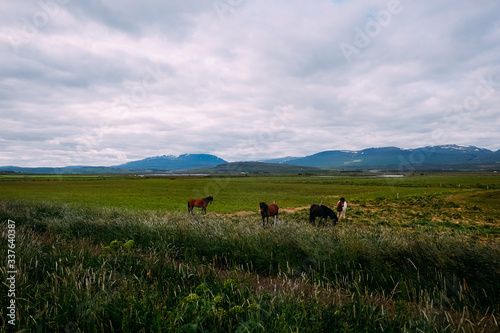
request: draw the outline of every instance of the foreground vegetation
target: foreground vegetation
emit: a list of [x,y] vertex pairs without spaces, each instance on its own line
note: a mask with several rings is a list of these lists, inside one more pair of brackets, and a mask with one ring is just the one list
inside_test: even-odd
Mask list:
[[[288,332],[371,331],[418,332],[495,332],[499,330],[498,315],[500,308],[500,246],[498,190],[495,178],[488,179],[426,178],[388,180],[348,178],[309,179],[298,177],[270,179],[246,177],[219,184],[227,184],[218,197],[228,196],[229,204],[215,203],[207,215],[188,216],[184,211],[144,210],[142,201],[125,208],[108,207],[104,204],[74,204],[70,196],[65,203],[47,189],[50,184],[82,198],[93,183],[98,197],[106,187],[100,184],[111,180],[80,180],[80,192],[63,181],[9,181],[11,194],[27,185],[35,192],[25,192],[28,200],[1,200],[0,207],[2,254],[6,259],[7,219],[16,221],[16,256],[17,268],[16,295],[17,329],[53,332]],[[255,201],[258,191],[269,200],[276,195],[277,184],[288,190],[281,200],[300,208],[304,200],[328,200],[326,185],[349,195],[348,219],[340,222],[337,227],[315,228],[307,223],[307,209],[291,209],[283,211],[277,226],[263,228],[258,213],[244,210],[248,207],[238,196],[229,195],[243,191]],[[116,185],[126,181],[137,192],[141,184],[170,184],[175,193],[192,190],[193,180],[132,180],[116,179]],[[1,331],[9,329],[6,314],[3,309],[0,317]],[[0,296],[2,304],[8,304],[6,283]],[[196,188],[211,183],[206,179],[196,179]],[[1,266],[2,282],[7,280],[7,267]],[[44,190],[51,202],[36,199]],[[145,195],[147,186],[142,191],[144,202],[155,197]],[[116,192],[119,203],[124,195]]]

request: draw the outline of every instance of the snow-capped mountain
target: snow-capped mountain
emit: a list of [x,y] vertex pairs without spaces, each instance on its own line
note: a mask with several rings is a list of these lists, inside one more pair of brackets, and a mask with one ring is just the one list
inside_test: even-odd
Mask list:
[[125,169],[141,169],[176,170],[189,169],[201,167],[213,167],[228,162],[216,156],[208,154],[184,154],[179,156],[167,155],[150,157],[140,160],[130,162],[116,166],[114,168]]
[[397,167],[425,165],[450,165],[463,164],[486,163],[495,163],[500,162],[500,150],[496,152],[486,149],[473,146],[455,145],[440,145],[409,149],[403,149],[395,147],[370,148],[358,151],[345,151],[337,150],[320,152],[312,155],[294,159],[289,159],[284,162],[276,162],[293,165],[330,168],[353,167]]

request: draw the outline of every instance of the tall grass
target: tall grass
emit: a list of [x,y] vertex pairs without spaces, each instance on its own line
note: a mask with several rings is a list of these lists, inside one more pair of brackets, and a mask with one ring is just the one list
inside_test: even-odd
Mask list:
[[[258,216],[237,217],[230,215],[188,216],[182,213],[134,212],[124,210],[81,208],[65,204],[12,202],[0,202],[0,221],[15,220],[17,228],[17,295],[18,329],[25,328],[35,331],[163,332],[168,331],[311,331],[316,332],[335,331],[498,331],[496,316],[500,308],[500,242],[495,238],[483,238],[451,228],[430,229],[424,226],[398,227],[394,224],[339,223],[335,228],[315,228],[293,216],[273,227],[263,229]],[[7,328],[6,317],[2,312],[3,331]],[[1,268],[2,280],[6,280],[6,268]],[[2,228],[2,239],[6,240],[7,228]],[[7,293],[1,292],[2,305]]]

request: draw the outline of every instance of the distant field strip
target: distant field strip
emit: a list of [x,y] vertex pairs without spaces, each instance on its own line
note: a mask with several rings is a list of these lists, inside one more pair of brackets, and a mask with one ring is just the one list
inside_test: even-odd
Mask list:
[[112,207],[138,210],[187,211],[187,201],[192,198],[199,198],[213,194],[215,200],[208,208],[208,212],[223,213],[233,213],[243,211],[257,211],[259,201],[270,202],[275,201],[282,208],[304,207],[322,200],[325,205],[333,206],[341,196],[346,197],[348,202],[365,202],[370,199],[381,198],[392,200],[401,199],[417,195],[450,195],[459,196],[480,191],[500,188],[500,177],[493,175],[471,175],[467,174],[449,175],[432,175],[396,178],[351,177],[321,178],[304,176],[290,177],[192,177],[146,178],[127,176],[0,176],[0,200],[23,200],[31,202],[46,201],[75,204],[93,207]]

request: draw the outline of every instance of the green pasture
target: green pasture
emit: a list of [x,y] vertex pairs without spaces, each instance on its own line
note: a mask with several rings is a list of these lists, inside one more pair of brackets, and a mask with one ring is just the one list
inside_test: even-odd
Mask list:
[[[494,173],[408,174],[400,178],[375,177],[371,174],[340,174],[335,177],[291,176],[144,177],[124,175],[81,176],[77,175],[0,175],[0,234],[7,245],[7,220],[15,221],[17,330],[56,332],[338,332],[499,332],[498,313],[500,309],[500,178]],[[333,227],[316,228],[308,223],[308,205],[321,202],[332,207],[342,195],[348,202],[347,218]],[[278,225],[263,227],[258,214],[259,201],[276,202],[281,210]],[[216,199],[205,215],[187,216],[187,200],[210,195]],[[2,311],[0,315],[0,332],[7,332],[7,318]],[[4,292],[0,294],[2,305],[8,300],[4,282]],[[0,276],[6,282],[8,272],[2,268]]]
[[[447,206],[434,195],[429,197],[413,196],[398,206],[381,198],[358,204],[351,209],[348,223],[341,222],[335,227],[317,228],[305,223],[301,211],[272,227],[263,228],[255,216],[217,215],[213,214],[189,216],[183,212],[137,211],[112,208],[89,208],[59,203],[7,201],[0,202],[0,221],[15,220],[16,246],[16,327],[8,327],[5,312],[0,313],[0,332],[18,331],[51,332],[412,332],[498,332],[498,313],[500,305],[500,238],[491,236],[487,231],[440,222],[433,229],[428,224]],[[470,215],[470,207],[454,204],[449,207]],[[8,301],[5,283],[0,298],[4,305]],[[5,222],[1,232],[7,245],[7,227]],[[437,208],[423,214],[420,209],[429,205]],[[0,274],[4,282],[8,277],[6,268]],[[420,208],[413,212],[411,206]]]
[[8,175],[0,176],[0,200],[22,200],[30,202],[39,202],[43,201],[76,204],[91,207],[109,207],[136,210],[187,211],[187,201],[193,198],[200,198],[210,195],[214,196],[214,202],[207,211],[215,213],[232,213],[242,211],[257,211],[260,201],[270,202],[275,201],[282,208],[304,207],[322,200],[325,205],[333,206],[343,195],[349,202],[359,203],[383,199],[392,201],[401,200],[413,196],[439,195],[444,196],[453,196],[459,201],[474,200],[477,205],[489,206],[498,202],[497,196],[487,196],[500,188],[500,178],[494,174],[446,174],[442,175],[428,174],[418,174],[397,178],[384,178],[367,175],[327,177],[297,176],[256,177],[252,176],[186,177],[165,177],[109,176],[48,175],[38,176]]

